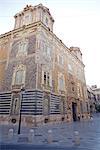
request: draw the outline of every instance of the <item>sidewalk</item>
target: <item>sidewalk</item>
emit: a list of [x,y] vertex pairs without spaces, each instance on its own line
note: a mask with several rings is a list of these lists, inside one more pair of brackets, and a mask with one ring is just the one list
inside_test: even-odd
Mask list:
[[[1,133],[0,140],[2,144],[15,145],[20,146],[24,144],[24,146],[27,145],[32,147],[37,146],[37,148],[42,147],[40,148],[44,147],[44,150],[45,150],[45,146],[48,147],[48,150],[52,147],[52,148],[54,147],[60,149],[65,147],[67,150],[67,146],[69,150],[73,150],[73,146],[75,150],[75,148],[76,148],[80,150],[82,149],[85,150],[100,150],[100,114],[96,114],[98,115],[95,115],[93,120],[81,122],[66,123],[54,124],[55,125],[48,124],[43,125],[45,126],[36,127],[38,128],[33,128],[34,132],[34,137],[32,142],[29,142],[27,136],[28,138],[30,128],[21,128],[21,133],[20,137],[24,137],[24,141],[20,139],[18,142],[19,137],[17,134],[17,130],[18,130],[16,126],[13,127],[14,131],[14,135],[12,140],[9,140],[7,134],[10,127],[8,126],[0,126]],[[75,131],[79,131],[80,145],[76,147],[74,141],[75,136],[74,135]],[[51,130],[52,132],[52,141],[49,145],[48,142],[48,130]]]

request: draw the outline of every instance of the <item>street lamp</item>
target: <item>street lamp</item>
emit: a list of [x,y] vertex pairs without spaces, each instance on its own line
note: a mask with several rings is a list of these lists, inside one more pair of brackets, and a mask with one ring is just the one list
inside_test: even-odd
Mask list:
[[23,91],[25,91],[25,89],[23,88],[21,88],[21,97],[20,110],[19,119],[18,130],[18,134],[20,134],[21,124],[21,119],[22,113],[21,115],[22,107],[23,95]]

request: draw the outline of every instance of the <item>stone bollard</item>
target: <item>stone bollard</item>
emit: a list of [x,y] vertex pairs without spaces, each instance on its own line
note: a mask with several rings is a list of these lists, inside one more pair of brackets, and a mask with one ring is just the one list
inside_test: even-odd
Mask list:
[[80,146],[80,138],[79,133],[80,132],[76,131],[74,133],[74,144],[78,146],[79,144]]
[[13,129],[9,129],[8,134],[8,139],[11,140],[13,139],[14,133]]
[[90,120],[93,121],[93,117],[90,117]]
[[50,145],[53,141],[53,139],[52,130],[48,130],[48,139],[47,140]]
[[30,129],[29,134],[29,138],[28,136],[29,142],[31,142],[32,143],[34,139],[34,130],[32,129]]

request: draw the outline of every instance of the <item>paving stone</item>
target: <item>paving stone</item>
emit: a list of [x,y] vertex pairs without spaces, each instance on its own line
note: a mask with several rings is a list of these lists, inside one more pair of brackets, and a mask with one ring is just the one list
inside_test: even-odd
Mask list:
[[[74,145],[74,132],[77,131],[79,132],[80,140],[80,144],[77,148],[77,149],[82,150],[80,149],[89,150],[100,150],[100,116],[95,115],[93,120],[92,122],[90,121],[68,123],[54,124],[55,125],[48,124],[42,125],[38,127],[34,128],[34,127],[31,129],[34,129],[34,134],[35,134],[33,142],[31,143],[33,146],[33,147],[37,145],[42,145],[55,146],[62,147],[60,146],[66,147],[66,150],[67,150],[67,147],[73,148],[74,147],[74,150],[76,149],[76,148]],[[2,125],[4,126],[0,126],[0,141],[4,143],[6,143],[8,142],[6,136],[9,129],[12,128],[14,129],[14,137],[12,141],[9,142],[13,144],[15,143],[16,144],[24,143],[29,144],[28,139],[25,137],[28,137],[30,129],[31,128],[22,127],[21,128],[21,133],[24,138],[19,139],[19,143],[17,140],[16,142],[16,138],[18,139],[17,134],[18,128],[17,126],[9,127],[11,126],[6,126]],[[52,143],[48,145],[47,139],[48,135],[48,130],[52,130]],[[51,148],[47,149],[49,150]]]

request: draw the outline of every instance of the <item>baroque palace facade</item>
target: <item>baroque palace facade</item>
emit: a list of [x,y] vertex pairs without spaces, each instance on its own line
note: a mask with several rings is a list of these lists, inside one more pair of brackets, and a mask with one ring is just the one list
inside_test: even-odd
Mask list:
[[14,30],[4,34],[0,35],[0,122],[7,123],[13,123],[18,124],[20,115],[21,113],[21,120],[23,125],[35,125],[40,123],[66,121],[74,121],[89,118],[89,105],[87,95],[87,89],[85,80],[84,69],[84,65],[82,61],[82,53],[78,47],[73,47],[67,48],[64,44],[53,32],[53,26],[54,20],[50,13],[49,9],[41,4],[34,6],[27,6],[20,12],[15,15],[15,23]]

